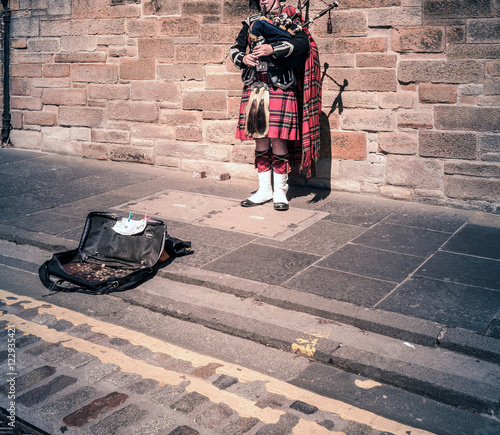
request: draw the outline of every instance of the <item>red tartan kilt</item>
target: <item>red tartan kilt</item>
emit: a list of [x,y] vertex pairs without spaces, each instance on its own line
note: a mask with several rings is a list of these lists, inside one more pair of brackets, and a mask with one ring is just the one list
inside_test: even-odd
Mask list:
[[[288,89],[284,90],[270,87],[269,92],[270,96],[269,100],[270,126],[267,138],[277,138],[287,140],[297,140],[299,137],[299,119],[296,94],[295,89]],[[245,113],[251,90],[249,86],[244,86],[240,107],[239,120],[236,134],[236,138],[242,140],[252,140],[252,137],[245,135],[246,114]]]

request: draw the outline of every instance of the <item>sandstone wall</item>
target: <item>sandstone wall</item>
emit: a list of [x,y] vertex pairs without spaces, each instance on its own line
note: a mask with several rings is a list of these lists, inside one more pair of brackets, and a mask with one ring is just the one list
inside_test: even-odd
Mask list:
[[[252,143],[242,143],[234,138],[241,86],[240,75],[227,58],[228,49],[248,12],[247,0],[12,0],[12,143],[17,147],[103,159],[123,160],[174,167],[186,171],[229,172],[233,178],[254,178]],[[309,181],[312,185],[402,199],[443,204],[500,213],[500,0],[339,0],[340,6],[332,15],[333,34],[326,33],[326,17],[319,19],[311,29],[319,46],[322,65],[328,64],[324,81],[322,129],[322,149],[317,178]],[[320,0],[311,0],[311,16],[325,6]]]

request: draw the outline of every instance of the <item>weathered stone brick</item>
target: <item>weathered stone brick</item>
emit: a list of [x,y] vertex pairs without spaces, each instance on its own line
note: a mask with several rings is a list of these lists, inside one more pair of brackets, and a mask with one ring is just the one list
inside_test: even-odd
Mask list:
[[193,111],[173,110],[160,110],[160,122],[171,126],[184,125],[190,125],[194,126],[196,125],[200,125],[202,117],[200,112]]
[[43,77],[45,78],[32,78],[32,88],[69,88],[71,85],[71,80],[68,78],[49,78]]
[[500,43],[500,18],[490,18],[488,19],[472,19],[467,21],[467,43]]
[[11,78],[11,87],[10,92],[12,96],[30,96],[31,94],[31,82],[29,78]]
[[401,61],[398,68],[398,80],[407,83],[412,82],[435,83],[481,83],[484,76],[483,63],[474,61],[450,61],[446,62],[438,61]]
[[[42,381],[53,375],[56,371],[56,367],[47,366],[43,366],[34,369],[27,373],[16,377],[16,391],[19,392],[24,390],[32,386],[37,383]],[[0,394],[7,395],[10,390],[10,383],[4,383],[0,388]]]
[[412,27],[408,28],[399,28],[391,30],[391,48],[397,52],[409,52],[432,53],[436,53],[443,52],[445,47],[444,28],[442,27]]
[[112,18],[135,18],[140,17],[142,12],[140,4],[122,4],[124,5],[115,4],[111,10],[109,16]]
[[457,102],[457,85],[427,84],[421,83],[418,88],[419,101],[423,103],[428,103],[432,104],[441,103],[447,103],[452,104]]
[[111,101],[108,106],[108,117],[109,119],[145,122],[155,122],[158,118],[158,108],[157,104],[150,102],[137,101],[133,102],[127,101],[117,101],[119,102]]
[[173,404],[172,403],[171,408],[179,412],[184,413],[188,413],[192,412],[195,408],[208,400],[207,396],[204,396],[197,392],[192,392],[187,394]]
[[129,99],[130,95],[130,85],[126,84],[118,84],[106,85],[90,84],[88,87],[89,98],[91,99],[118,100]]
[[388,46],[388,42],[387,38],[379,37],[375,37],[367,38],[361,37],[359,38],[336,38],[334,41],[334,49],[333,47],[335,53],[351,53],[374,52],[378,52],[382,53],[386,51]]
[[400,27],[419,26],[422,22],[422,12],[420,8],[406,8],[403,7],[399,8],[388,8],[372,9],[367,11],[367,19],[369,27],[389,27],[387,26],[395,27],[402,26]]
[[30,64],[13,64],[11,67],[11,77],[42,77],[42,65]]
[[122,59],[120,62],[120,78],[124,79],[135,80],[151,80],[155,78],[155,63],[154,59]]
[[498,59],[500,56],[500,44],[481,44],[448,44],[446,50],[447,57],[450,59]]
[[345,89],[349,91],[380,91],[395,92],[397,89],[397,82],[395,70],[383,69],[362,69],[362,70],[346,68],[336,68],[334,69],[329,69],[328,74],[338,83],[337,85],[332,81],[326,81],[325,90],[329,89],[338,90],[338,85],[339,84],[346,85]]
[[13,38],[30,37],[35,37],[39,36],[40,28],[40,21],[39,17],[12,17],[11,22],[11,35]]
[[476,134],[449,133],[433,132],[427,132],[423,131],[419,133],[419,154],[424,157],[435,157],[451,159],[475,159],[477,156],[477,138]]
[[81,153],[82,157],[91,159],[106,160],[108,159],[108,145],[99,144],[85,143],[82,144]]
[[485,161],[493,161],[500,162],[500,135],[480,135],[479,140],[479,147],[480,151],[481,159]]
[[496,78],[491,78],[485,79],[484,84],[484,95],[487,96],[493,96],[500,95],[500,77]]
[[103,414],[125,402],[128,397],[125,393],[112,392],[106,396],[96,399],[88,404],[68,415],[63,418],[63,423],[71,427],[81,427],[93,419],[102,414]]
[[57,121],[57,116],[55,112],[41,111],[40,112],[34,111],[26,111],[24,115],[24,125],[41,125],[48,126],[55,125]]
[[500,196],[500,180],[476,177],[452,175],[445,175],[444,180],[444,191],[445,195],[451,198],[456,198],[464,200],[476,200],[497,201]]
[[88,21],[88,34],[93,35],[120,35],[125,33],[125,20],[118,18],[116,19],[94,19]]
[[104,63],[106,60],[106,52],[97,52],[95,53],[57,53],[55,56],[55,62],[58,63]]
[[206,74],[206,89],[225,89],[230,90],[241,91],[243,85],[241,79],[241,74],[236,73],[232,74],[227,73],[225,74]]
[[446,29],[446,40],[448,44],[457,43],[465,43],[466,33],[466,31],[465,26],[461,25],[457,25],[455,26],[447,26]]
[[49,0],[47,6],[47,11],[49,15],[62,15],[71,14],[71,4],[69,4],[64,0]]
[[109,153],[109,159],[117,161],[123,161],[139,163],[153,164],[154,160],[154,149],[150,148],[140,148],[136,146],[127,146],[124,145],[120,146],[110,146]]
[[180,103],[180,99],[181,93],[179,84],[167,83],[159,81],[140,81],[131,83],[131,100],[156,101],[164,101]]
[[42,386],[35,388],[28,392],[18,397],[17,400],[22,404],[28,407],[34,406],[39,403],[52,396],[60,391],[77,382],[78,379],[64,375],[60,375],[50,381],[46,384]]
[[91,134],[91,141],[99,143],[99,142],[104,143],[130,143],[130,132],[125,130],[98,129],[92,129]]
[[59,77],[69,77],[70,73],[70,65],[68,64],[46,64],[44,65],[43,66],[43,73],[44,77],[48,77],[52,78]]
[[40,36],[58,36],[79,35],[83,35],[87,34],[87,24],[85,20],[51,20],[47,21],[40,21]]
[[181,64],[169,65],[165,64],[161,64],[157,66],[157,77],[159,80],[176,81],[200,81],[204,80],[205,76],[205,69],[204,65],[198,64],[183,65]]
[[437,128],[443,130],[468,130],[486,132],[500,132],[500,108],[474,107],[444,106],[437,106],[435,109],[435,123]]
[[423,5],[424,17],[427,19],[441,19],[458,18],[481,17],[491,16],[491,4],[492,0],[483,0],[479,2],[475,0],[462,0],[457,2],[446,0],[423,0]]
[[384,185],[379,187],[380,194],[384,197],[401,200],[411,201],[413,196],[412,194],[412,190],[413,189],[399,186]]
[[10,140],[15,147],[30,149],[35,149],[39,150],[41,146],[42,140],[42,135],[40,132],[19,130],[12,130],[10,133]]
[[376,8],[396,6],[402,6],[402,0],[344,0],[342,6],[346,8]]
[[383,109],[396,109],[400,108],[409,109],[415,107],[415,101],[416,99],[414,93],[380,93],[379,96],[379,107]]
[[230,120],[212,120],[203,122],[202,127],[205,140],[210,142],[228,144],[235,142],[235,129],[236,127],[234,121]]
[[131,37],[143,37],[154,36],[157,34],[158,20],[157,18],[143,18],[139,19],[132,19],[126,21],[126,34]]
[[[361,37],[367,35],[367,20],[366,13],[362,10],[341,10],[331,15],[332,27],[334,37]],[[321,36],[328,37],[326,26],[315,27],[315,36]]]
[[59,51],[60,45],[60,38],[30,38],[27,42],[28,51],[33,52],[55,52]]
[[182,91],[182,108],[185,110],[218,110],[223,111],[227,109],[227,101],[226,92],[222,91],[195,91]]
[[489,76],[500,76],[500,60],[495,60],[497,61],[487,61],[485,67],[486,65],[486,75]]
[[144,14],[151,15],[181,15],[181,0],[145,0],[143,4]]
[[201,40],[208,44],[232,44],[239,31],[242,26],[236,26],[228,24],[206,24],[201,27],[201,35],[200,33]]
[[395,154],[412,155],[416,154],[417,150],[417,137],[415,134],[397,133],[380,133],[378,136],[378,143],[380,151],[390,154]]
[[115,65],[87,65],[76,65],[72,66],[72,70],[71,77],[73,81],[77,82],[100,83],[116,83],[118,79],[118,67]]
[[442,186],[443,170],[443,165],[442,161],[435,159],[428,159],[404,156],[389,155],[387,158],[387,183],[393,185],[431,189],[440,189]]
[[42,100],[38,98],[19,96],[11,96],[11,108],[21,110],[33,110],[38,111],[42,110],[43,105]]
[[335,132],[337,131],[331,133],[331,158],[359,160],[365,160],[367,153],[367,146],[366,133],[348,132]]
[[183,4],[182,13],[189,16],[196,15],[220,15],[222,11],[221,10],[221,6],[219,1],[211,0],[206,0],[202,1],[194,1]]
[[356,54],[356,66],[366,68],[392,68],[396,67],[397,63],[397,55],[377,54]]
[[97,36],[63,36],[60,38],[61,42],[61,51],[66,52],[78,53],[81,52],[95,52],[97,49]]
[[43,96],[43,103],[47,105],[65,105],[69,106],[78,105],[85,105],[87,101],[87,91],[84,89],[44,89]]
[[342,130],[363,131],[394,131],[396,126],[395,117],[395,112],[384,110],[352,109],[343,113],[340,122]]
[[476,177],[495,178],[500,179],[500,165],[494,163],[474,162],[453,162],[447,161],[445,163],[444,170],[445,174],[458,175],[472,176]]
[[397,124],[399,128],[427,129],[433,128],[434,125],[433,112],[427,110],[427,111],[421,110],[423,111],[414,110],[416,111],[407,111],[398,113],[398,122]]
[[140,58],[149,59],[155,59],[171,60],[174,55],[174,45],[173,38],[141,38],[137,40],[138,49],[138,53]]
[[110,13],[111,3],[109,0],[79,0],[72,3],[72,14],[73,18],[90,18],[88,19],[104,18],[108,17]]
[[104,115],[103,110],[99,108],[83,107],[74,107],[60,106],[58,113],[59,124],[63,126],[75,126],[94,127],[98,127],[104,122]]
[[[228,162],[230,155],[230,148],[227,146],[208,145],[196,142],[195,143],[176,141],[162,141],[157,142],[156,150],[158,156],[167,156],[173,158],[185,158],[185,156],[190,156],[190,160],[194,162],[201,160],[205,161],[220,162]],[[217,171],[221,173],[220,168]]]
[[175,136],[176,140],[185,141],[196,142],[200,142],[202,139],[202,130],[198,127],[179,126],[175,128]]
[[226,53],[225,47],[213,45],[175,45],[175,63],[199,63],[203,64],[210,63],[223,63]]
[[[198,17],[188,16],[183,16],[179,17],[171,16],[173,17],[161,18],[159,25],[160,27],[159,34],[164,36],[175,37],[185,37],[198,36],[200,33],[200,25]],[[206,43],[209,41],[205,41]]]

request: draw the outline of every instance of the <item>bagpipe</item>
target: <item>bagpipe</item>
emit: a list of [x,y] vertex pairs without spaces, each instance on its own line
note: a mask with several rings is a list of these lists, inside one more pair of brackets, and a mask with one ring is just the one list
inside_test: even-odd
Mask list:
[[[278,14],[273,18],[268,17],[265,11],[262,17],[251,24],[249,31],[249,36],[252,43],[256,44],[261,41],[268,43],[278,42],[284,40],[290,40],[298,33],[302,31],[317,19],[328,13],[333,9],[339,6],[337,1],[327,5],[327,7],[321,11],[315,16],[307,21],[302,18],[302,12],[308,5],[310,0],[299,1],[297,7],[291,16],[283,12],[286,7],[286,2],[280,2],[280,8]],[[330,19],[328,28],[331,29],[331,22]]]

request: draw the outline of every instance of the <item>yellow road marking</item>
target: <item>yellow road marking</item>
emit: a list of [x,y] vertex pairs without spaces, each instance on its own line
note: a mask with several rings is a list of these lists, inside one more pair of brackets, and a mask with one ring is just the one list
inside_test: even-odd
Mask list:
[[[76,326],[86,324],[95,332],[99,332],[113,338],[125,339],[136,345],[147,347],[154,352],[166,354],[174,358],[191,362],[196,368],[211,364],[221,365],[215,372],[235,377],[241,382],[261,381],[265,383],[267,391],[284,396],[291,400],[300,400],[323,411],[336,414],[345,419],[368,425],[377,430],[391,432],[395,434],[407,435],[408,431],[413,435],[429,435],[430,432],[408,426],[385,418],[334,399],[327,398],[247,368],[184,349],[139,332],[101,321],[74,311],[59,307],[24,296],[20,296],[0,289],[0,297],[8,306],[22,301],[24,308],[37,308],[40,314],[47,314],[71,322]],[[144,377],[156,380],[161,384],[178,385],[186,380],[190,382],[186,389],[189,392],[197,391],[209,398],[213,403],[225,403],[242,416],[254,417],[267,424],[276,423],[285,412],[268,408],[259,409],[254,402],[218,388],[202,379],[150,365],[140,360],[134,359],[117,350],[95,344],[26,320],[10,314],[4,314],[3,318],[9,321],[22,331],[38,336],[47,342],[58,343],[81,352],[87,352],[99,358],[102,362],[116,364],[124,371],[138,374]],[[322,434],[324,428],[313,421],[301,419],[293,435],[308,434]]]

